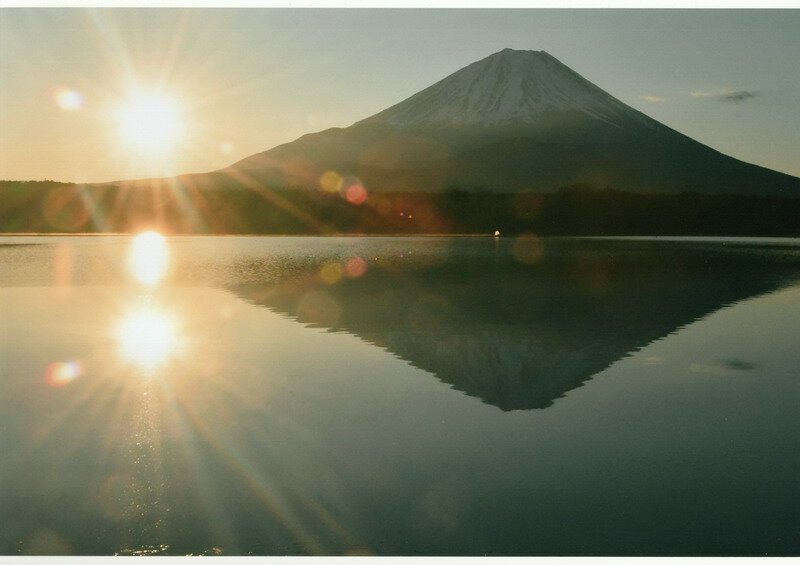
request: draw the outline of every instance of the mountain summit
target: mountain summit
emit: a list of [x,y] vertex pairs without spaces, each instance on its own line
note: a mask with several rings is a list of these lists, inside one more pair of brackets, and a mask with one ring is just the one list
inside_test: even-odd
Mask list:
[[544,51],[521,51],[505,49],[461,69],[403,101],[346,128],[334,128],[306,136],[252,156],[220,171],[249,184],[264,186],[318,186],[321,176],[331,171],[344,178],[355,178],[371,192],[437,192],[455,187],[477,191],[510,192],[528,191],[549,192],[564,186],[579,184],[644,193],[746,194],[800,196],[800,179],[730,158],[679,133],[619,101]]
[[544,51],[521,51],[506,49],[473,63],[407,99],[365,120],[360,123],[378,123],[401,127],[428,125],[449,125],[453,126],[474,125],[498,126],[536,123],[546,116],[557,112],[576,111],[611,123],[631,113],[631,109],[572,70]]

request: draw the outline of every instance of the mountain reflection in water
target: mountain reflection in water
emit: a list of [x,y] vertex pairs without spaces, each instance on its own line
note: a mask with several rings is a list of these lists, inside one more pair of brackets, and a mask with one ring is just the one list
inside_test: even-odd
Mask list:
[[745,242],[729,244],[670,241],[542,240],[532,237],[497,240],[487,266],[484,242],[458,240],[447,253],[417,257],[411,251],[391,257],[370,257],[357,276],[347,276],[349,264],[307,263],[279,283],[234,285],[228,289],[243,299],[311,325],[350,333],[387,350],[465,393],[504,410],[544,408],[623,357],[664,336],[727,305],[781,288],[798,278],[798,253],[790,247],[751,247]]
[[14,238],[20,244],[0,248],[0,415],[0,525],[0,554],[195,555],[794,555],[798,553],[799,438],[796,339],[800,309],[800,240],[690,241],[508,238],[176,237],[139,239],[124,237]]

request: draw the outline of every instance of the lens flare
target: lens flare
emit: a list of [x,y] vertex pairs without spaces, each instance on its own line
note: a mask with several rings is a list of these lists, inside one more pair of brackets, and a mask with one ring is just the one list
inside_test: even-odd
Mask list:
[[143,284],[155,285],[162,279],[168,267],[169,261],[169,251],[164,236],[152,230],[138,234],[133,240],[129,260],[129,266],[136,279]]
[[69,384],[79,377],[82,371],[80,364],[75,361],[70,361],[66,362],[60,362],[52,363],[46,368],[45,381],[49,386],[56,387],[62,387]]
[[515,259],[519,262],[529,264],[534,264],[540,262],[544,257],[544,244],[540,238],[532,234],[524,234],[515,238],[512,245],[512,253]]
[[71,285],[72,281],[74,266],[74,252],[72,244],[63,242],[56,245],[53,260],[54,282],[57,289],[63,290]]
[[327,284],[331,285],[337,283],[342,279],[343,271],[342,265],[338,262],[333,261],[325,263],[320,270],[319,274],[321,279]]
[[319,181],[320,187],[325,191],[331,193],[338,193],[343,183],[343,178],[336,171],[326,171],[321,177]]
[[166,361],[177,352],[178,336],[174,319],[162,312],[151,308],[142,308],[132,312],[122,320],[117,329],[117,337],[120,355],[124,360],[132,363],[147,371],[151,371]]
[[359,205],[364,203],[367,199],[367,192],[365,188],[360,184],[353,184],[347,188],[346,193],[346,200],[352,204]]
[[365,260],[360,257],[353,257],[346,263],[345,268],[345,272],[348,277],[353,278],[357,278],[362,276],[366,273],[367,269],[367,264]]
[[76,186],[58,187],[50,190],[43,202],[43,215],[49,225],[63,231],[75,231],[84,227],[89,221],[91,216],[90,205],[82,195],[80,187]]
[[83,96],[77,91],[64,87],[58,87],[52,91],[52,98],[55,103],[60,109],[68,111],[75,111],[80,109],[83,105]]
[[297,317],[298,321],[320,327],[337,328],[342,310],[340,304],[325,291],[312,291],[303,295],[298,302],[297,311]]

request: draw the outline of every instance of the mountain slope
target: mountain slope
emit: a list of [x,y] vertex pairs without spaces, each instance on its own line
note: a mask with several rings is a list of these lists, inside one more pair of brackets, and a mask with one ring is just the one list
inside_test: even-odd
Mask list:
[[437,192],[454,186],[502,192],[529,190],[550,191],[565,185],[581,183],[640,192],[683,192],[800,195],[800,179],[730,158],[677,132],[622,103],[546,53],[505,49],[458,71],[396,105],[345,128],[334,128],[309,135],[247,158],[220,171],[246,182],[280,186],[316,186],[322,174],[328,171],[357,178],[371,191]]

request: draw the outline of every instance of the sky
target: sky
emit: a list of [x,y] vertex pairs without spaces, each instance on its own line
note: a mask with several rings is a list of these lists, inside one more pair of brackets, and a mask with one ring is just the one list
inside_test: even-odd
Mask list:
[[0,8],[0,179],[96,182],[211,171],[314,131],[350,125],[398,102],[467,65],[504,48],[544,50],[616,98],[680,132],[733,157],[800,177],[800,10],[443,9],[348,9],[208,8]]

